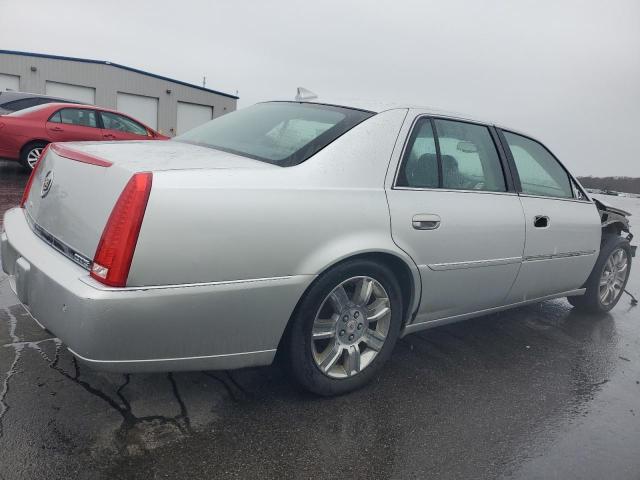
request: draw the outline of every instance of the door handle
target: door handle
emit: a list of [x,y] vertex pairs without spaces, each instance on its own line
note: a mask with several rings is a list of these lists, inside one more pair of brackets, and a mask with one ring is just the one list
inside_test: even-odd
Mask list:
[[114,139],[116,138],[115,135],[109,134],[105,134],[104,133],[103,138],[108,139]]
[[439,215],[433,214],[418,214],[413,216],[412,221],[412,225],[414,229],[419,230],[434,230],[440,227],[441,219]]
[[64,129],[59,127],[52,127],[51,130],[52,131],[56,132],[60,132],[64,131]]
[[537,228],[548,228],[550,224],[550,220],[548,216],[539,215],[534,217],[534,227]]

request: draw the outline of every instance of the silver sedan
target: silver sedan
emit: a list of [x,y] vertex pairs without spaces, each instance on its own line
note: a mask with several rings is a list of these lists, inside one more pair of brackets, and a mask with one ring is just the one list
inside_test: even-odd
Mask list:
[[614,307],[626,287],[633,251],[627,213],[591,200],[579,183],[544,145],[529,136],[487,123],[414,107],[325,101],[299,97],[297,101],[261,103],[223,116],[167,142],[141,142],[53,144],[47,148],[29,180],[21,206],[5,213],[1,263],[18,297],[42,326],[60,338],[77,358],[97,368],[122,372],[227,369],[270,364],[280,352],[295,379],[309,390],[325,395],[344,393],[366,384],[389,358],[397,338],[419,330],[556,297],[567,297],[575,307],[603,313]]

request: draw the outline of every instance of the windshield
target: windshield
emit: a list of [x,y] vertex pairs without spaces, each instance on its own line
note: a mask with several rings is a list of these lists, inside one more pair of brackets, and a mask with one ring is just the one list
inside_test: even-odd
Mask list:
[[259,104],[222,116],[174,138],[177,141],[195,144],[244,156],[282,166],[289,166],[298,164],[310,157],[356,125],[373,115],[371,112],[341,107],[317,104],[288,102],[270,102]]

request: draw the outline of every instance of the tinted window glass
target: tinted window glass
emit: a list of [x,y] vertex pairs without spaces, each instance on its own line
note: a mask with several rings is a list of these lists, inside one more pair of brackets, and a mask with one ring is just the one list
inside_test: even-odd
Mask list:
[[175,138],[175,140],[199,145],[229,152],[282,166],[295,165],[305,160],[323,148],[341,135],[372,115],[372,113],[346,108],[318,104],[286,102],[270,102],[255,105],[224,115],[191,130]]
[[523,193],[534,195],[567,198],[573,198],[572,186],[569,177],[563,168],[547,149],[537,142],[525,137],[508,132],[503,132],[515,162]]
[[140,135],[147,136],[148,133],[144,126],[127,117],[108,112],[101,112],[102,121],[105,129],[115,130]]
[[397,185],[401,186],[419,188],[437,188],[439,184],[438,166],[434,136],[430,119],[422,118],[417,122],[411,135],[402,166],[397,179]]
[[70,108],[61,110],[51,117],[48,121],[87,127],[97,127],[96,112],[92,110],[88,110],[74,109]]
[[434,123],[438,137],[442,166],[442,188],[489,191],[507,191],[501,163],[494,143],[487,127],[463,122],[435,119]]
[[8,102],[2,106],[5,110],[16,111],[22,110],[27,108],[52,102],[53,101],[45,98],[30,97],[26,98],[9,102]]
[[58,111],[50,117],[48,121],[51,122],[58,123],[62,123],[60,111]]

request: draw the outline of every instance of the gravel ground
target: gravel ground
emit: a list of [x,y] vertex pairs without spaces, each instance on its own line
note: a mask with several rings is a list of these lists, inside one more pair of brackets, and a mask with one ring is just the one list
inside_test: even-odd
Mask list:
[[[610,315],[588,316],[573,311],[565,300],[550,301],[411,335],[400,341],[389,364],[371,385],[353,394],[331,399],[319,399],[296,389],[277,366],[226,372],[121,375],[100,373],[78,364],[59,341],[38,328],[12,294],[5,276],[0,273],[0,479],[303,478],[445,478],[640,479],[640,307],[632,308],[626,296]],[[26,177],[15,164],[0,162],[0,213],[18,202]],[[640,216],[640,199],[607,198]],[[634,270],[628,289],[640,294],[640,276]]]

